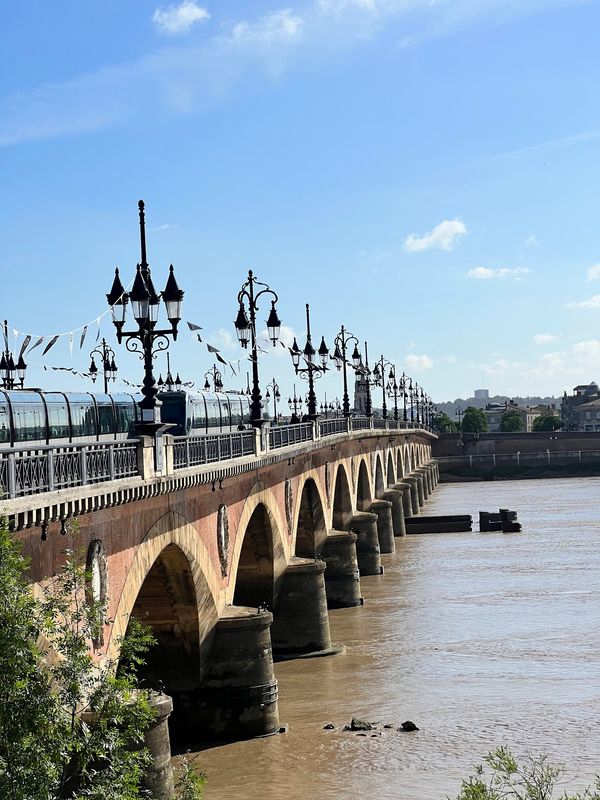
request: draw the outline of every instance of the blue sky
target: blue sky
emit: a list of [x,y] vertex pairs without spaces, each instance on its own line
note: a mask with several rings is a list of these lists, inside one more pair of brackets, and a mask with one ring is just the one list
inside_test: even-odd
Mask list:
[[[314,339],[324,333],[329,346],[341,324],[410,374],[438,401],[469,395],[475,387],[488,387],[493,394],[559,394],[578,383],[600,378],[600,215],[599,4],[579,0],[303,0],[284,2],[109,0],[96,4],[31,0],[0,8],[0,153],[2,213],[3,314],[16,331],[49,336],[75,329],[102,314],[115,265],[131,280],[138,256],[137,199],[146,200],[149,258],[156,284],[163,286],[170,262],[185,293],[184,317],[203,326],[203,336],[232,361],[243,355],[234,342],[235,296],[250,266],[279,293],[279,314],[303,346],[305,302],[310,302]],[[92,326],[83,350],[63,336],[43,359],[40,348],[31,353],[29,383],[49,388],[83,388],[81,379],[42,369],[41,364],[86,369],[98,326]],[[172,348],[173,363],[186,379],[201,382],[212,361],[203,345],[184,332]],[[294,382],[290,359],[280,347],[261,358],[261,378],[277,378],[285,396]],[[134,381],[142,373],[138,361],[115,343],[109,317],[101,319],[102,332],[117,349],[120,375]],[[342,393],[336,371],[319,382],[330,398]],[[246,381],[229,378],[232,389]]]

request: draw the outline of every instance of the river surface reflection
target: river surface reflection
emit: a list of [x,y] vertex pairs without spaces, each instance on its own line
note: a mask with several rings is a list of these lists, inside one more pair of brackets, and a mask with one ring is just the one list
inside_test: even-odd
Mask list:
[[[523,526],[522,534],[440,534],[397,539],[397,553],[384,557],[385,576],[363,578],[364,608],[331,611],[332,640],[347,644],[346,655],[276,664],[280,691],[280,716],[291,727],[288,734],[210,749],[198,754],[195,763],[208,774],[207,800],[372,798],[432,800],[456,795],[460,781],[487,750],[507,742],[517,754],[545,752],[568,765],[568,790],[582,789],[600,768],[600,478],[439,485],[423,513],[473,513],[476,528],[478,510],[516,509]],[[373,739],[339,730],[354,715],[396,725],[411,718],[422,730],[411,734],[388,731]],[[321,729],[328,721],[336,725],[335,732]]]

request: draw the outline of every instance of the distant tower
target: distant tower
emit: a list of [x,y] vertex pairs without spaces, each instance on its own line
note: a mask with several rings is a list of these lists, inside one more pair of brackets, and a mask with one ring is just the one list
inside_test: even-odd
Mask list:
[[367,397],[367,389],[368,385],[365,376],[357,374],[356,375],[354,394],[354,412],[358,415],[366,415]]
[[487,403],[489,400],[489,389],[474,389],[474,399],[482,401]]

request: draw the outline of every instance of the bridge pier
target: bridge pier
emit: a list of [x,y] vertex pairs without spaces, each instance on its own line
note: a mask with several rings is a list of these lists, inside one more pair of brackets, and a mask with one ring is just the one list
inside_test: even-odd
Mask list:
[[418,485],[418,479],[413,475],[405,476],[404,480],[409,486],[411,495],[412,515],[415,516],[419,514],[419,510],[421,505],[419,496]]
[[402,494],[404,518],[409,517],[413,515],[411,491],[410,484],[404,479],[395,484],[393,488],[399,490]]
[[278,695],[277,682],[274,676],[270,629],[273,619],[270,612],[245,607],[227,606],[215,627],[213,642],[203,683],[197,694],[199,702],[189,711],[200,738],[218,740],[238,740],[273,734],[279,730]]
[[390,554],[395,552],[395,545],[392,515],[392,502],[382,499],[377,499],[370,504],[369,511],[377,515],[377,531],[380,550],[381,554]]
[[356,549],[360,576],[379,575],[383,573],[380,556],[380,550],[377,526],[377,514],[366,512],[359,512],[351,518],[350,530],[357,534]]
[[357,534],[347,531],[331,530],[326,538],[323,549],[322,558],[326,564],[325,581],[328,608],[352,607],[362,605],[361,589],[356,546]]
[[423,501],[426,502],[430,494],[430,490],[428,481],[428,477],[426,469],[424,467],[420,467],[417,471],[417,478],[421,481],[423,496]]
[[143,782],[145,788],[150,790],[152,797],[158,800],[171,800],[174,790],[174,784],[171,760],[171,747],[169,734],[168,719],[173,710],[173,703],[172,698],[165,694],[152,692],[149,697],[149,702],[155,714],[155,719],[146,732],[144,739],[145,746],[150,753],[152,760],[144,775]]
[[421,473],[415,471],[413,474],[416,481],[417,493],[418,507],[421,508],[425,505],[425,496],[423,486],[423,477]]
[[276,605],[271,634],[273,650],[277,659],[331,655],[340,652],[342,648],[332,645],[330,632],[324,576],[326,565],[324,561],[294,558],[285,570]]
[[403,496],[403,491],[394,487],[389,489],[383,494],[382,499],[391,502],[391,511],[392,517],[393,535],[396,537],[406,536],[404,517]]

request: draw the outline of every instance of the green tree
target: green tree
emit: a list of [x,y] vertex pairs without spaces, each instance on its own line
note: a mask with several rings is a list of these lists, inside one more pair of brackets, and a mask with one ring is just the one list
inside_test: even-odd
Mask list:
[[433,419],[433,428],[440,433],[455,433],[457,430],[457,425],[445,412],[437,412]]
[[521,414],[515,409],[509,409],[502,414],[500,425],[501,432],[519,432],[523,430],[524,426],[523,420]]
[[558,416],[551,414],[541,415],[533,420],[532,431],[555,431],[562,427],[562,421]]
[[[556,797],[555,792],[557,783],[565,771],[564,767],[551,764],[546,755],[531,757],[520,765],[507,747],[500,747],[484,756],[485,765],[480,765],[475,768],[475,774],[463,781],[457,800],[503,800],[508,797],[517,800],[551,800]],[[560,800],[600,800],[600,778],[597,777],[595,787],[574,795],[560,794]]]
[[462,420],[461,428],[463,432],[474,433],[482,433],[488,431],[488,426],[487,419],[482,410],[470,406],[465,409]]
[[[0,520],[0,793],[1,800],[133,800],[149,795],[141,786],[144,771],[151,757],[143,745],[144,735],[154,716],[147,693],[137,687],[136,673],[154,639],[147,628],[132,618],[126,639],[121,642],[118,670],[115,663],[102,664],[94,657],[91,645],[102,626],[106,609],[86,598],[86,584],[89,578],[68,551],[65,566],[41,597],[34,597],[25,576],[27,564],[14,537],[9,532],[4,521]],[[178,787],[181,800],[201,800],[204,777],[186,764]]]

